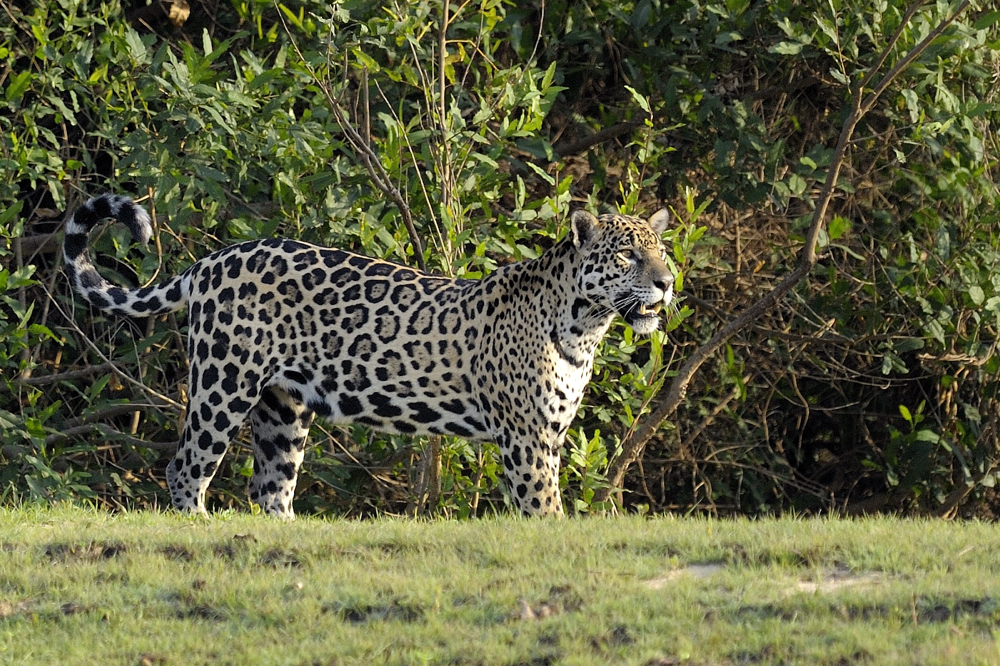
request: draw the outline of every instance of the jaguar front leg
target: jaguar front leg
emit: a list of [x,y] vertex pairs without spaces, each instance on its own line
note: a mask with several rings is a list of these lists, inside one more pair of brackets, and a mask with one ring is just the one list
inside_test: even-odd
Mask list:
[[559,486],[560,456],[558,443],[552,444],[526,438],[500,436],[498,440],[503,460],[505,475],[514,504],[523,514],[531,516],[555,516],[560,517],[564,515]]

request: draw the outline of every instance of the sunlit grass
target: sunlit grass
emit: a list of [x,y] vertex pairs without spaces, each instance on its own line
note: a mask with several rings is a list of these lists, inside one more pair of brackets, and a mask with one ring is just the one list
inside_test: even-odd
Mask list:
[[75,508],[27,508],[0,514],[0,664],[668,664],[991,664],[1000,660],[995,633],[1000,614],[1000,528],[986,524],[894,520],[815,520],[597,519],[545,521],[508,518],[463,522],[274,520],[240,513],[193,520],[173,514],[138,513],[114,516]]

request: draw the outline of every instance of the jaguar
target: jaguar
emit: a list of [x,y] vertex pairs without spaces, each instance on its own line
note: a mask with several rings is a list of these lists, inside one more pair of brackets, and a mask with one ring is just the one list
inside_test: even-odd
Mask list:
[[316,415],[333,424],[361,423],[379,431],[410,435],[439,434],[498,444],[507,490],[516,509],[527,515],[562,515],[559,485],[560,450],[592,374],[597,347],[617,314],[639,335],[657,331],[660,313],[673,299],[673,281],[661,235],[670,219],[664,209],[645,219],[617,214],[594,215],[584,209],[572,212],[566,236],[537,258],[504,265],[481,279],[454,279],[346,251],[285,239],[253,240],[225,247],[204,257],[173,278],[142,288],[121,288],[100,276],[87,251],[90,232],[109,217],[126,226],[137,241],[147,243],[153,233],[149,212],[129,198],[108,193],[86,201],[66,224],[64,242],[65,269],[75,288],[92,307],[109,314],[134,317],[158,316],[187,307],[188,403],[178,447],[165,472],[174,508],[204,514],[207,489],[226,451],[248,417],[254,458],[248,497],[267,514],[292,519],[292,501],[310,427]]

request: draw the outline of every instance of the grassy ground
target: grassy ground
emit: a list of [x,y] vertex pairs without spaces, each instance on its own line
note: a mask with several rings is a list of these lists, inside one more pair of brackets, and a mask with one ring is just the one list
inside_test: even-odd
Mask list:
[[1000,529],[990,524],[892,520],[811,520],[599,519],[543,521],[508,518],[466,522],[346,522],[303,519],[287,524],[244,514],[198,519],[148,513],[115,516],[73,508],[0,510],[0,664],[451,664],[456,666],[496,664],[839,664],[1000,664]]

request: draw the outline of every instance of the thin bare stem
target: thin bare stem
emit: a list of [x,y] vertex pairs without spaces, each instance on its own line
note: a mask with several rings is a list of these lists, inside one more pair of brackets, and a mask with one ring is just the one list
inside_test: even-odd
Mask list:
[[[438,112],[439,148],[437,152],[437,165],[441,182],[441,218],[447,228],[454,225],[457,210],[449,150],[449,126],[447,112],[447,36],[450,20],[450,0],[442,0],[442,11],[438,50]],[[450,268],[454,261],[451,239],[454,235],[449,233],[445,240],[447,244],[444,249],[448,260],[447,264]]]

